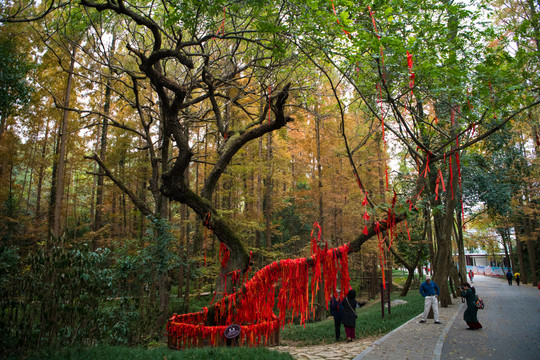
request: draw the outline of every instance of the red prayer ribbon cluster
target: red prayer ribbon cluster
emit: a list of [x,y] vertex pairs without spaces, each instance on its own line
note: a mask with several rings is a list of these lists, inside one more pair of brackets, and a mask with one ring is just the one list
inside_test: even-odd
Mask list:
[[[205,325],[208,314],[207,307],[198,313],[175,315],[169,320],[167,331],[177,348],[200,346],[203,341],[215,347],[223,336],[223,332],[229,324],[241,324],[240,344],[246,343],[250,346],[267,343],[269,338],[279,327],[292,322],[294,318],[300,317],[300,323],[304,324],[314,310],[313,300],[321,288],[324,292],[327,305],[332,295],[340,297],[337,292],[338,280],[344,296],[350,288],[350,279],[348,267],[349,244],[345,244],[337,248],[328,249],[327,243],[323,240],[320,225],[316,222],[313,229],[311,239],[312,258],[285,259],[271,263],[260,270],[242,286],[241,291],[225,296],[214,305],[215,313],[214,320],[217,326]],[[221,263],[226,265],[225,257],[231,254],[224,245],[220,250]],[[310,288],[309,287],[311,275],[311,307],[309,303]],[[279,316],[274,315],[274,307],[278,312]],[[320,284],[324,273],[324,285]],[[313,235],[317,229],[317,237]]]

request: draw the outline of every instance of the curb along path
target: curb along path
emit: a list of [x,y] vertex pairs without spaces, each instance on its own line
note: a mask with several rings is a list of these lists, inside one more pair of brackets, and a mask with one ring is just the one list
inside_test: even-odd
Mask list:
[[389,333],[378,339],[374,337],[357,340],[351,343],[342,342],[329,344],[305,347],[283,346],[274,347],[273,350],[288,352],[296,359],[302,360],[306,359],[313,360],[420,360],[439,360],[445,339],[462,306],[464,306],[459,299],[452,299],[453,304],[446,308],[439,307],[439,314],[442,325],[434,324],[434,320],[430,319],[424,324],[419,324],[420,314]]
[[441,350],[445,339],[462,306],[461,300],[452,298],[453,304],[445,308],[439,307],[439,316],[442,324],[434,324],[434,319],[428,319],[426,323],[420,324],[419,322],[421,314],[379,339],[369,348],[354,358],[354,360],[417,360],[436,360],[440,359]]

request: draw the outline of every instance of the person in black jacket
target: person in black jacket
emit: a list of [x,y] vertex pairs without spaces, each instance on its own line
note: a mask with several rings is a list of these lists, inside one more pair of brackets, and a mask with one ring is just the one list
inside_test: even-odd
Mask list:
[[468,326],[467,330],[477,330],[482,328],[482,326],[479,322],[477,316],[478,309],[476,305],[476,292],[475,288],[468,283],[464,283],[460,288],[461,292],[461,296],[466,299],[467,304],[467,308],[464,313],[464,320]]
[[335,325],[335,333],[336,341],[340,341],[340,334],[341,322],[340,307],[341,307],[339,299],[332,295],[329,306],[331,315],[333,316]]
[[356,317],[357,319],[356,311],[357,303],[356,299],[356,294],[355,290],[351,289],[340,305],[340,309],[341,321],[344,326],[347,340],[348,343],[356,339],[355,335]]
[[512,284],[513,275],[510,269],[509,269],[507,273],[506,274],[507,280],[509,285],[511,286]]

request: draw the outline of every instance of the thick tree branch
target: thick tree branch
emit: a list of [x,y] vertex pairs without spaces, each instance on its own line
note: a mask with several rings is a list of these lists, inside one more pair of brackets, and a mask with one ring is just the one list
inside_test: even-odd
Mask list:
[[97,154],[94,154],[90,156],[84,156],[85,159],[93,160],[97,162],[100,167],[104,170],[105,174],[110,180],[114,182],[116,186],[122,190],[131,199],[134,204],[144,216],[154,215],[154,212],[148,207],[144,201],[140,199],[120,180],[114,176],[114,175]]
[[285,103],[289,95],[290,84],[287,84],[277,96],[271,100],[276,104],[271,106],[276,118],[269,123],[263,122],[257,127],[255,127],[243,133],[238,133],[231,136],[226,143],[218,160],[205,182],[202,192],[202,196],[207,199],[210,199],[212,195],[218,180],[233,157],[245,144],[252,140],[285,126],[289,122],[294,120],[290,117],[285,115]]

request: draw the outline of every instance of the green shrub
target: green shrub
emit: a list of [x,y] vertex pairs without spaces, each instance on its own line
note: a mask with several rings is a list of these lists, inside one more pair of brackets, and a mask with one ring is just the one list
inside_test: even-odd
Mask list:
[[251,348],[247,347],[231,348],[209,348],[180,350],[171,350],[163,346],[150,349],[107,346],[97,346],[88,348],[69,348],[65,350],[31,355],[26,359],[31,360],[92,360],[96,359],[133,360],[142,360],[153,359],[160,360],[164,359],[171,360],[243,360],[291,360],[294,358],[289,354],[270,350],[266,348]]
[[[358,318],[356,324],[356,334],[358,338],[373,336],[379,336],[389,332],[421,313],[424,307],[424,302],[422,296],[418,293],[414,292],[405,297],[400,299],[407,301],[407,304],[394,306],[391,309],[391,315],[388,314],[386,306],[385,309],[385,318],[381,317],[381,306],[380,302],[372,302],[361,308],[357,309]],[[300,346],[305,346],[323,343],[330,343],[335,342],[334,321],[331,317],[323,321],[314,323],[308,323],[304,326],[298,325],[286,326],[281,332],[281,339],[286,342],[289,341],[294,342]],[[396,293],[391,296],[392,300],[398,298],[398,294]],[[342,328],[342,338],[344,334],[344,330]]]

